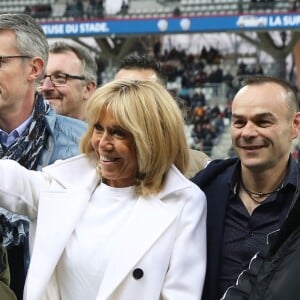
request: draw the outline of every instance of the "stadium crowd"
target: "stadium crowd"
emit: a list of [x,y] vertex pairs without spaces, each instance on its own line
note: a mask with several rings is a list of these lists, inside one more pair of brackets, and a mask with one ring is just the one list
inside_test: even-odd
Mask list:
[[[218,144],[221,136],[229,122],[231,110],[231,101],[235,93],[240,87],[245,76],[254,75],[262,75],[264,72],[262,66],[258,64],[248,64],[242,61],[238,65],[236,71],[232,70],[227,70],[223,62],[223,55],[218,49],[211,47],[208,49],[204,46],[198,55],[187,54],[185,50],[179,50],[173,47],[170,51],[166,50],[161,54],[160,46],[158,42],[153,48],[154,56],[160,63],[170,88],[176,96],[185,100],[188,108],[188,116],[186,120],[189,129],[190,141],[190,146],[195,149],[204,151],[207,155],[211,156],[213,146]],[[221,93],[221,87],[226,91]],[[174,85],[173,83],[179,83]]]

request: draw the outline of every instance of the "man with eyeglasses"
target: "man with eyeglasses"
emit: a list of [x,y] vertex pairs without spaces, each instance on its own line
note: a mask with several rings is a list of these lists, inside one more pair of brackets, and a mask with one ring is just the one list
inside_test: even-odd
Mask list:
[[92,57],[87,49],[81,45],[72,41],[64,40],[59,40],[50,45],[49,52],[49,57],[46,69],[46,74],[39,83],[38,92],[42,94],[56,110],[57,113],[63,115],[83,120],[85,120],[85,107],[88,100],[96,89],[97,83],[97,65],[94,58]]
[[[45,68],[48,58],[48,43],[42,28],[29,14],[0,14],[0,158],[16,160],[27,169],[37,170],[59,159],[63,159],[79,154],[78,140],[86,129],[86,123],[76,119],[58,115],[48,102],[40,95],[36,91],[39,80],[44,78]],[[0,207],[0,238],[7,251],[11,277],[11,287],[18,299],[22,299],[24,284],[29,261],[28,240],[29,220],[22,216],[11,213]],[[63,79],[55,77],[58,81],[63,80],[67,82],[72,78],[62,75]],[[36,229],[30,227],[30,232]],[[2,286],[0,283],[0,296]],[[82,81],[74,78],[75,81]],[[32,242],[29,247],[32,249]]]

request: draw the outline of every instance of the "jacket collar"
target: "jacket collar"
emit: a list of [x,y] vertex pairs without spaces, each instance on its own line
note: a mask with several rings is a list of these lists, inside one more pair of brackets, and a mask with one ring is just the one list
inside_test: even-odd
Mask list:
[[[298,165],[295,159],[294,159],[291,154],[288,161],[287,172],[283,182],[283,186],[292,186],[292,188],[296,188],[298,179]],[[228,176],[228,181],[230,185],[230,189],[235,193],[236,193],[236,189],[240,179],[241,175],[241,161],[238,159],[235,163],[234,169],[231,177]]]
[[168,194],[185,189],[189,187],[193,184],[190,180],[187,180],[185,176],[173,165],[167,174],[163,189],[159,194],[159,197],[162,198],[166,197]]
[[119,285],[129,274],[135,267],[139,267],[138,263],[145,254],[176,219],[176,211],[171,209],[163,204],[158,197],[151,197],[152,199],[141,197],[137,201],[135,206],[129,218],[120,230],[120,238],[116,244],[112,252],[99,289],[97,299],[110,299],[110,297]]
[[[97,175],[96,168],[96,158],[94,154],[88,155],[82,154],[66,160],[61,160],[56,162],[56,163],[43,168],[43,171],[51,176],[65,188],[70,188],[87,187],[91,186],[95,188],[99,182],[101,178]],[[181,190],[186,188],[193,184],[189,181],[187,181],[183,174],[173,165],[170,170],[167,174],[163,189],[159,194],[159,197],[162,198],[173,192]],[[81,170],[85,170],[85,176],[82,176]],[[60,170],[63,166],[63,172]]]
[[[94,155],[89,156],[82,154],[65,160],[57,160],[54,164],[47,166],[43,168],[43,172],[47,173],[66,189],[78,189],[79,187],[84,188],[90,188],[93,190],[99,182],[100,178],[96,171],[96,159]],[[84,170],[84,176],[82,176],[82,170]]]
[[120,238],[114,252],[111,254],[111,258],[108,264],[100,287],[98,292],[97,299],[108,299],[121,282],[136,265],[142,257],[168,228],[169,228],[176,218],[178,211],[174,210],[164,205],[164,200],[170,193],[184,189],[192,185],[178,170],[174,165],[168,173],[163,191],[156,195],[148,197],[139,197],[132,213],[130,217],[121,230]]

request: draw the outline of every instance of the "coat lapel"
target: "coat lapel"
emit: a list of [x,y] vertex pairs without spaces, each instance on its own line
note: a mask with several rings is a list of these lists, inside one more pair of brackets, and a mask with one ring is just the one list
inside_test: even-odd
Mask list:
[[[45,193],[41,195],[41,199],[39,205],[39,213],[37,223],[37,228],[30,266],[29,269],[27,281],[27,299],[42,299],[42,295],[64,249],[67,241],[74,229],[78,221],[88,202],[90,195],[89,191],[78,191],[55,193]],[[81,196],[79,200],[78,196],[79,192]],[[37,286],[40,290],[36,288]]]
[[[33,250],[26,285],[27,286],[26,293],[27,299],[41,299],[44,292],[67,242],[86,207],[93,191],[97,186],[99,179],[92,163],[83,156],[79,156],[74,158],[54,164],[45,168],[44,172],[55,178],[52,189],[41,193],[39,203],[37,224]],[[81,176],[83,168],[85,171],[85,177]],[[62,169],[59,165],[63,164]]]
[[107,299],[112,294],[114,290],[127,275],[146,252],[172,223],[176,217],[176,212],[174,211],[167,210],[159,198],[155,198],[147,199],[140,197],[137,201],[135,208],[128,221],[122,230],[121,237],[116,246],[107,267],[97,296],[97,300]]

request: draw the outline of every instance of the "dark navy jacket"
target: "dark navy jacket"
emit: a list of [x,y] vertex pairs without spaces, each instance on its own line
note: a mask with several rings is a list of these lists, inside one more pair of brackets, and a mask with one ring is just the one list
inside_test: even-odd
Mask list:
[[[230,192],[230,185],[236,166],[241,161],[237,158],[227,158],[229,159],[214,160],[208,164],[206,168],[197,173],[191,180],[203,190],[207,198],[207,251],[208,255],[207,260],[207,270],[202,300],[218,300],[219,290],[220,265],[221,253],[223,245],[223,235],[225,214]],[[278,197],[288,197],[292,200],[295,187],[288,189],[288,193],[285,191],[284,195],[278,194]],[[290,160],[293,172],[297,172],[297,163],[292,157]],[[296,175],[294,175],[296,184]]]
[[295,196],[296,203],[279,231],[272,233],[268,238],[268,244],[266,247],[266,252],[256,254],[251,261],[249,268],[241,273],[238,278],[237,284],[229,288],[223,296],[222,300],[246,300],[250,299],[255,300],[291,300],[300,299],[300,287],[299,283],[300,265],[300,197],[300,187],[298,184],[298,190]]

